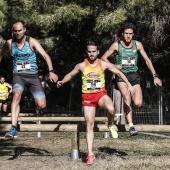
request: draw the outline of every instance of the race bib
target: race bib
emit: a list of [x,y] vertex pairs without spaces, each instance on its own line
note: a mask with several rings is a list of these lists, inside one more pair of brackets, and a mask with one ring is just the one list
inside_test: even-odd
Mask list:
[[6,95],[6,93],[2,92],[0,93],[0,97],[5,97]]
[[99,80],[87,80],[87,90],[100,90],[101,88],[101,81]]
[[17,70],[18,72],[23,71],[29,71],[31,67],[30,64],[30,62],[19,62],[21,63],[17,63]]
[[135,57],[125,57],[123,58],[122,59],[122,66],[127,67],[131,67],[135,66]]

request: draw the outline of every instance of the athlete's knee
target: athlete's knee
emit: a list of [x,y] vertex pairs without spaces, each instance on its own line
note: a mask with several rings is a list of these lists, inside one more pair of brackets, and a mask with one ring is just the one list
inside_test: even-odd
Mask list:
[[19,102],[21,98],[21,93],[17,93],[17,92],[13,94],[13,98],[12,101],[15,102]]
[[87,121],[86,119],[86,125],[87,129],[90,129],[94,127],[94,122],[92,121]]
[[37,108],[41,109],[45,109],[46,107],[46,103],[41,103],[36,105],[39,107]]
[[135,101],[134,103],[136,107],[141,107],[142,105],[142,101]]
[[131,100],[131,96],[128,94],[126,95],[125,96],[124,94],[123,99],[126,104],[128,101],[128,104]]

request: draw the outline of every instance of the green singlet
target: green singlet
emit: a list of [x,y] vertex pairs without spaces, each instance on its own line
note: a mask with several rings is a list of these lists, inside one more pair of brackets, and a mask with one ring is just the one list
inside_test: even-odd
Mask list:
[[116,65],[120,65],[121,63],[122,67],[122,72],[127,73],[133,72],[137,72],[138,68],[137,66],[138,56],[138,50],[136,45],[136,41],[134,40],[132,40],[132,46],[131,48],[127,48],[122,45],[120,41],[118,43],[118,52],[116,56]]

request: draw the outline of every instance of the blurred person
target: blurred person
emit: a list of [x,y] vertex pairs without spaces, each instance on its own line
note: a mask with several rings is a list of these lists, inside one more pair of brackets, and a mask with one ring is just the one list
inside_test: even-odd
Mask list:
[[41,85],[38,77],[38,73],[37,58],[35,51],[39,52],[46,62],[49,70],[49,77],[51,81],[56,83],[57,79],[58,81],[58,76],[54,73],[51,59],[36,39],[26,35],[26,27],[24,22],[19,20],[19,21],[14,22],[12,26],[12,35],[13,35],[12,39],[7,40],[3,46],[0,52],[0,60],[1,62],[3,56],[10,50],[13,61],[13,97],[11,107],[12,126],[10,130],[10,131],[5,134],[6,137],[18,137],[17,128],[17,122],[20,110],[20,106],[19,105],[23,91],[24,91],[25,86],[27,86],[34,97],[35,103],[39,108],[45,108],[46,106],[46,100],[44,91]]
[[123,79],[117,76],[116,77],[116,81],[118,88],[120,91],[122,95],[124,102],[124,111],[127,121],[129,125],[129,131],[131,136],[137,135],[138,133],[133,125],[132,116],[131,99],[136,107],[140,107],[142,104],[143,99],[142,94],[142,90],[140,84],[140,77],[138,73],[138,51],[141,54],[153,76],[153,79],[155,86],[162,86],[162,82],[161,81],[158,77],[158,75],[155,70],[151,61],[145,51],[141,42],[134,40],[133,39],[135,28],[135,26],[131,23],[125,23],[123,28],[122,31],[123,40],[118,41],[113,43],[110,47],[101,58],[102,60],[107,62],[110,63],[108,59],[112,54],[116,54],[116,62],[114,66],[123,73],[124,73],[127,78],[129,81],[133,86],[135,90],[135,94],[132,96],[129,94],[128,87],[126,83]]
[[1,115],[3,113],[7,113],[7,107],[9,94],[12,93],[12,87],[9,83],[5,82],[5,78],[2,76],[0,76],[0,111]]
[[113,123],[114,117],[115,116],[113,103],[111,99],[107,94],[107,92],[105,88],[105,75],[103,71],[108,70],[117,75],[121,77],[127,84],[129,91],[130,95],[134,95],[134,90],[133,88],[126,78],[122,72],[117,69],[111,64],[104,61],[101,61],[98,57],[99,51],[98,46],[96,42],[92,40],[91,40],[87,42],[86,52],[87,54],[87,58],[82,62],[76,65],[74,69],[63,78],[63,80],[57,82],[57,87],[59,87],[69,81],[76,75],[81,72],[82,74],[82,103],[84,112],[84,116],[86,123],[86,136],[88,152],[87,157],[87,163],[85,163],[89,165],[92,164],[94,159],[95,159],[95,156],[92,150],[93,146],[94,134],[93,127],[94,129],[94,124],[96,109],[96,107],[100,107],[106,110],[108,114],[108,128],[110,131],[113,138],[118,138],[118,135],[116,127]]

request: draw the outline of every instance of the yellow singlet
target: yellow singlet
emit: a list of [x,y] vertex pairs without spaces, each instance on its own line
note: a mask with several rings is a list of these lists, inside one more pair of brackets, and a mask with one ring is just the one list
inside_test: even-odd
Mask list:
[[6,95],[8,92],[8,86],[7,88],[6,83],[1,84],[0,82],[0,100],[6,100],[7,99]]
[[101,61],[101,59],[97,59],[98,61],[97,65],[94,67],[91,66],[87,59],[84,60],[85,64],[84,71],[82,73],[82,93],[96,93],[101,91],[105,89],[105,76],[104,72],[102,68]]

